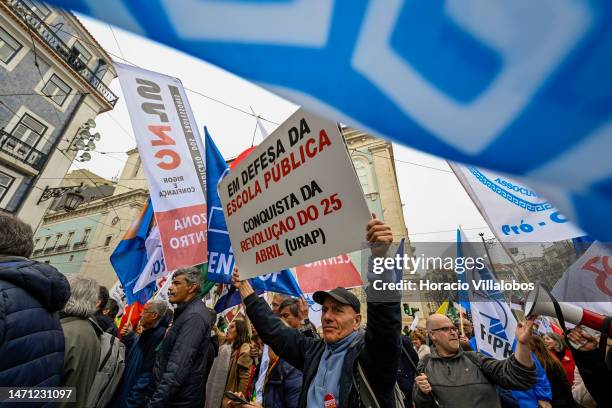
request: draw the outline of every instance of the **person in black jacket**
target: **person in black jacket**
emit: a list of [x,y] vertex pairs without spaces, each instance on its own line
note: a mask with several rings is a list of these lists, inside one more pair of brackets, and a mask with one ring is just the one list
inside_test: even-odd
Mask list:
[[111,317],[110,314],[109,303],[113,302],[117,303],[114,299],[110,299],[108,289],[104,286],[100,286],[98,294],[98,301],[96,305],[96,312],[94,318],[96,322],[104,332],[109,333],[118,338],[118,332],[117,327],[114,321],[114,317]]
[[402,350],[397,380],[399,386],[404,395],[404,404],[407,408],[412,407],[412,396],[414,381],[416,374],[416,369],[419,361],[419,357],[412,344],[410,337],[407,335],[402,335],[401,337],[402,345],[401,343]]
[[[61,375],[64,362],[64,337],[57,312],[63,308],[70,297],[70,287],[65,276],[49,265],[28,260],[33,250],[33,233],[31,227],[15,217],[0,213],[0,387],[58,387],[61,383]],[[53,406],[53,403],[40,402],[28,406]]]
[[211,338],[211,316],[204,304],[198,296],[201,290],[201,271],[194,267],[175,270],[172,280],[169,290],[169,301],[177,306],[174,313],[174,321],[167,333],[157,357],[153,371],[154,377],[146,406],[150,408],[173,407],[203,407],[204,383],[204,375]]
[[[399,292],[394,291],[383,295],[375,293],[372,284],[366,288],[368,315],[368,321],[365,333],[360,328],[361,321],[360,304],[356,296],[344,288],[337,288],[328,292],[317,291],[313,297],[316,302],[323,305],[322,317],[323,339],[307,338],[298,330],[287,327],[272,311],[265,301],[257,296],[248,282],[240,280],[237,268],[233,274],[233,282],[243,299],[247,314],[264,342],[272,348],[276,354],[303,373],[302,389],[298,407],[323,406],[324,399],[329,404],[335,403],[338,408],[358,407],[362,396],[353,384],[353,375],[360,365],[381,407],[395,407],[394,390],[400,356],[401,313]],[[390,227],[375,218],[368,223],[366,239],[371,245],[372,257],[384,257],[393,238]],[[387,280],[382,274],[377,280]],[[389,271],[394,277],[396,271]],[[367,277],[372,280],[372,274]],[[361,393],[367,392],[361,388]]]

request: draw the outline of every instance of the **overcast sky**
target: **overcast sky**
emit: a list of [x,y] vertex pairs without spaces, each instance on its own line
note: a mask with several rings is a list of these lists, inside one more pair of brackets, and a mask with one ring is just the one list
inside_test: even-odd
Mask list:
[[[252,109],[268,121],[262,122],[270,134],[273,130],[296,110],[297,106],[247,81],[196,58],[117,28],[101,22],[79,15],[82,22],[104,48],[120,63],[123,58],[137,66],[180,78],[185,88],[200,131],[207,126],[219,149],[226,158],[235,156],[251,145],[256,123],[255,117],[246,113]],[[456,226],[461,225],[471,240],[479,239],[478,232],[485,232],[487,238],[493,236],[486,224],[444,160],[394,143],[397,175],[407,229],[412,241],[454,241]],[[105,178],[111,178],[119,174],[127,157],[125,152],[136,146],[129,117],[119,83],[117,78],[111,85],[112,91],[120,97],[113,111],[99,115],[96,119],[97,129],[102,137],[90,162],[76,164],[80,168],[86,168]],[[259,142],[262,138],[257,132],[255,142]]]

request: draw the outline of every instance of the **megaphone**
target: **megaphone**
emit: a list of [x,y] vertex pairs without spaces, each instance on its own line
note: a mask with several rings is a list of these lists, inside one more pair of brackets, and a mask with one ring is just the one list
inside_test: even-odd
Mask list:
[[[541,315],[553,317],[558,317],[554,306],[555,298],[544,288],[538,284],[535,289],[528,293],[524,306],[524,312],[526,317]],[[601,332],[604,322],[605,316],[599,314],[566,302],[557,302],[561,312],[565,321],[577,325],[583,325]],[[608,335],[612,337],[612,325],[608,325]]]

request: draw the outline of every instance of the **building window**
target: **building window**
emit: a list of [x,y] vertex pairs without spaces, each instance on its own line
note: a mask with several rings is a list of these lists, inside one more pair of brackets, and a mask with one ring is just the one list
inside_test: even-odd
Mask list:
[[74,259],[74,255],[70,255],[69,258],[69,262],[72,262]]
[[9,175],[2,172],[0,172],[0,201],[2,201],[15,180],[15,178]]
[[45,20],[51,13],[51,9],[43,3],[37,0],[20,0],[29,7],[41,20]]
[[75,233],[73,232],[69,232],[68,236],[67,237],[66,244],[65,244],[66,246],[70,245],[70,244]]
[[7,32],[4,29],[0,28],[0,61],[5,63],[9,63],[12,59],[22,47],[20,43]]
[[105,240],[104,246],[107,247],[109,246],[112,240],[112,236],[107,236]]
[[52,249],[56,247],[60,241],[63,235],[63,233],[60,233],[56,235],[56,238],[54,242],[51,247],[48,248],[51,249]]
[[15,127],[12,132],[12,134],[15,138],[19,139],[31,147],[35,147],[40,139],[44,135],[48,128],[28,114],[26,112]]
[[41,249],[41,250],[45,249],[50,239],[50,236],[46,236],[48,237],[45,237],[45,240],[43,245]]
[[87,243],[87,242],[89,238],[90,232],[91,234],[91,229],[86,229],[84,232],[83,239],[82,237],[81,243],[83,244]]
[[73,45],[72,47],[77,50],[79,54],[78,58],[83,64],[87,66],[92,57],[92,55],[80,42],[76,41]]
[[364,194],[367,194],[371,192],[370,184],[369,179],[369,170],[366,163],[362,160],[355,160],[354,165],[358,178],[362,187]]
[[43,94],[53,100],[57,105],[61,107],[67,98],[72,89],[63,81],[57,76],[58,75],[53,74],[43,88],[42,91]]
[[45,260],[44,263],[49,264],[50,264],[50,260]]

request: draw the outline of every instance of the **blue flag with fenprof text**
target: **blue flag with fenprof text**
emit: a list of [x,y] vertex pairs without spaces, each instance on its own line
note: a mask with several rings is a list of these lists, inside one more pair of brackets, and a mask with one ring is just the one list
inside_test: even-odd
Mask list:
[[[478,264],[471,269],[466,270],[459,282],[467,282],[471,285],[467,295],[470,303],[466,309],[471,311],[474,333],[474,338],[479,352],[499,360],[509,358],[513,353],[515,346],[515,333],[517,325],[516,320],[504,298],[503,292],[496,288],[497,281],[485,264],[480,268]],[[477,255],[461,229],[458,229],[458,248],[461,252],[461,256],[476,259]],[[460,297],[462,308],[465,304],[465,294]]]
[[[208,219],[207,228],[208,258],[208,279],[213,282],[224,283],[231,283],[231,275],[234,265],[234,256],[220,198],[217,189],[218,182],[229,169],[223,157],[216,146],[206,127],[204,127],[205,137],[207,197]],[[302,294],[298,284],[289,270],[281,271],[253,278],[249,281],[255,290],[283,293],[294,296],[298,296]]]
[[[289,0],[262,1],[148,0],[143,8],[142,2],[127,0],[49,0],[54,4],[81,12],[188,53],[263,86],[309,110],[351,126],[457,162],[465,163],[524,178],[584,231],[604,242],[612,242],[612,162],[608,156],[612,148],[612,91],[609,78],[612,71],[612,1],[573,0],[451,1]],[[102,84],[91,91],[113,100]],[[26,10],[22,2],[8,2],[11,9]],[[35,18],[21,17],[25,24],[34,24]],[[32,35],[44,37],[43,33],[36,25]]]

